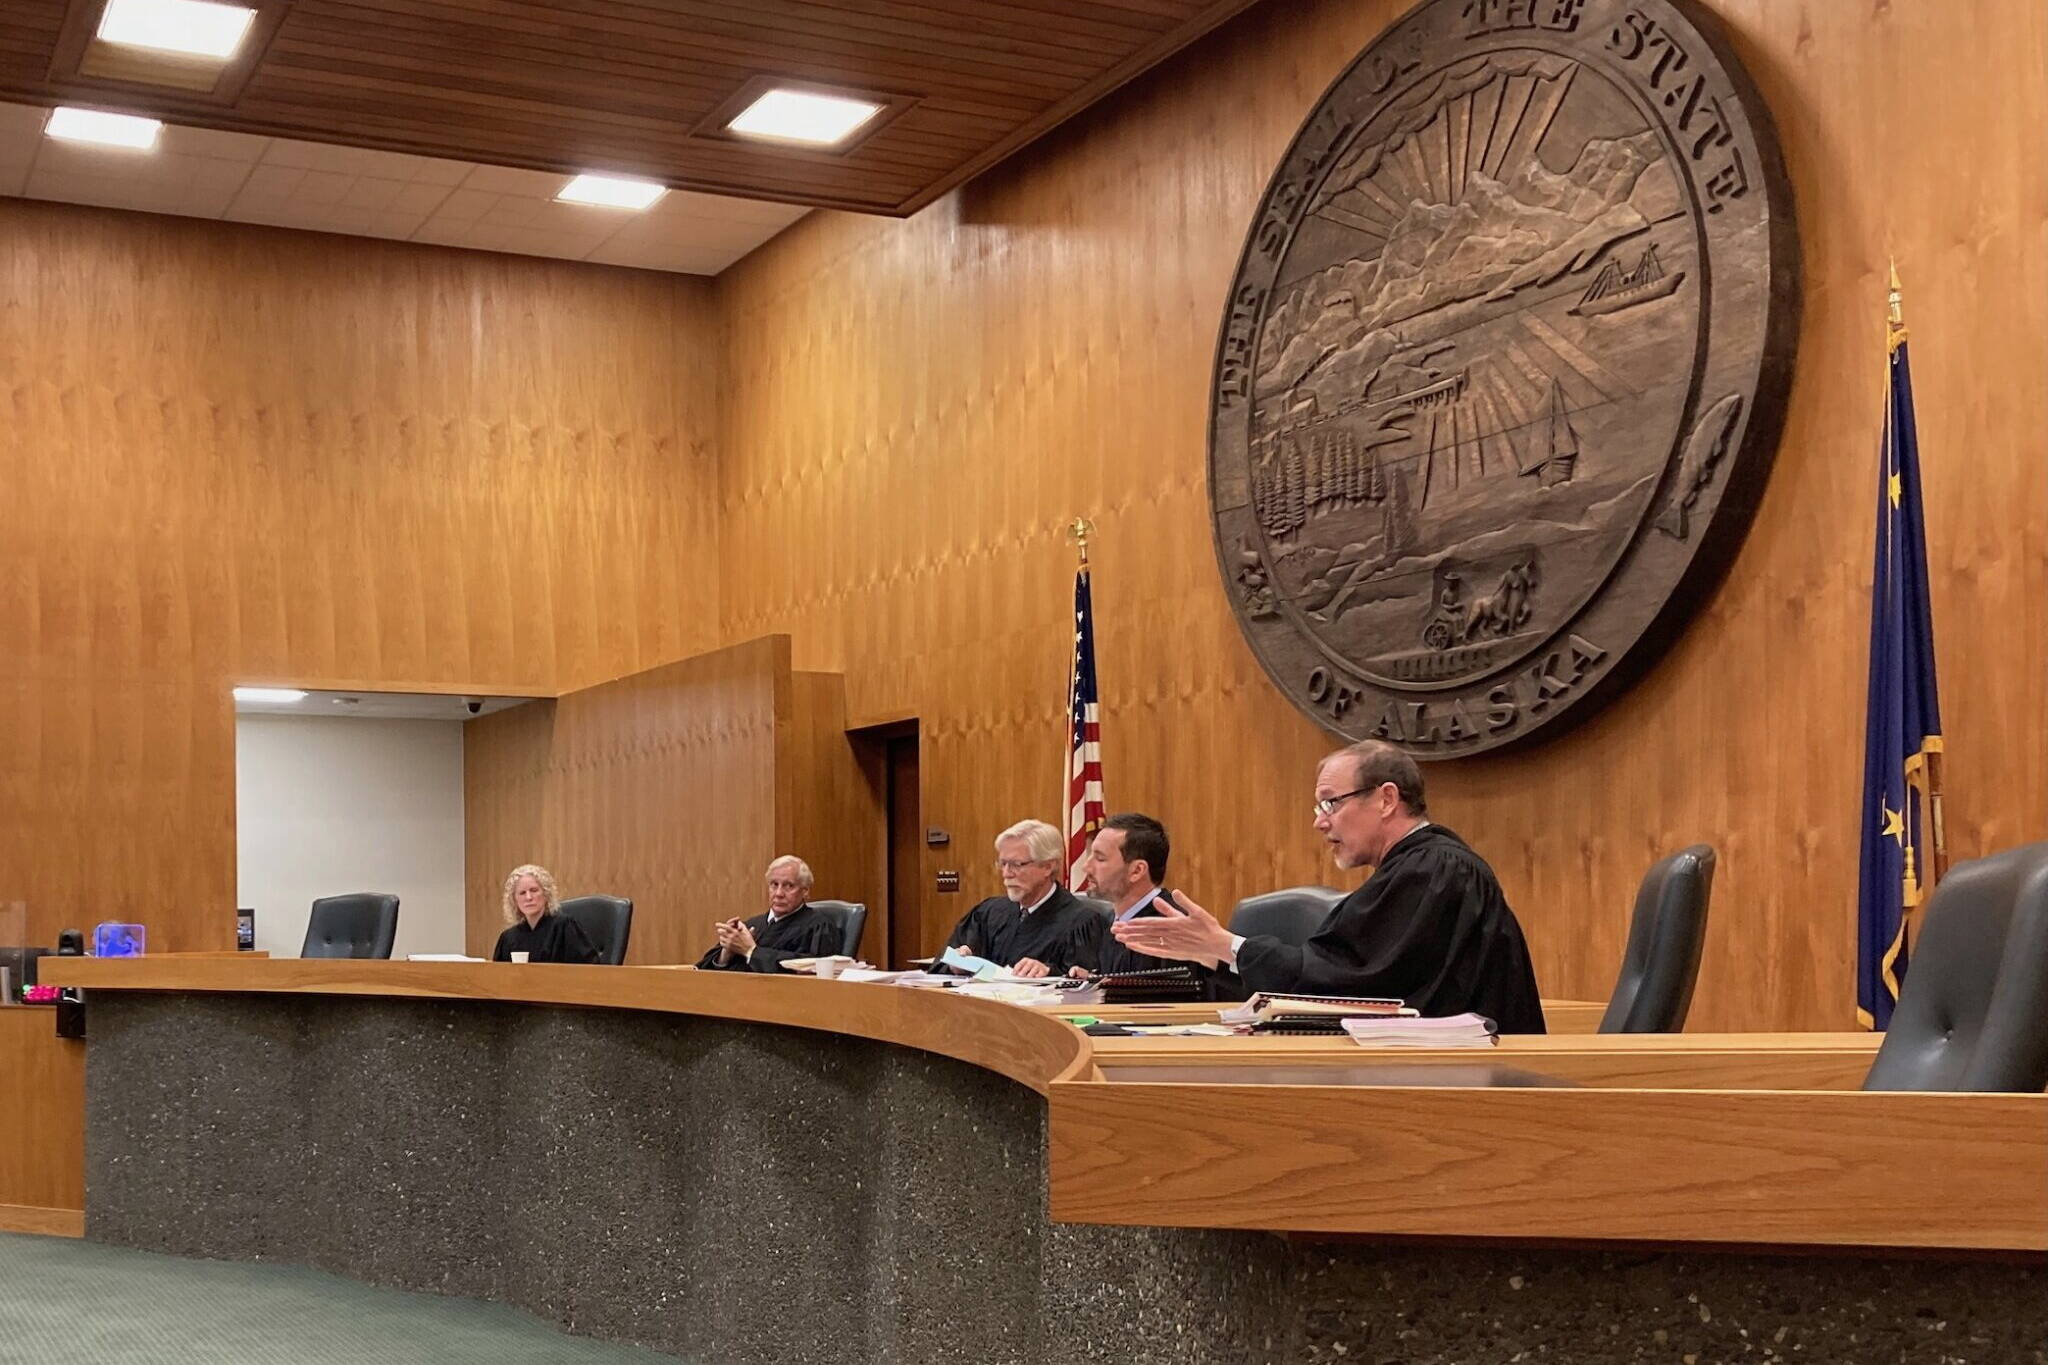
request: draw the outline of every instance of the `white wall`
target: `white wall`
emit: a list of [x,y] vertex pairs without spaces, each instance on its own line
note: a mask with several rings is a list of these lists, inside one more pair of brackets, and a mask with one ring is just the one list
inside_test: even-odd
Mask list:
[[242,715],[237,717],[238,905],[256,908],[256,947],[279,957],[298,957],[314,897],[358,891],[394,892],[401,900],[394,958],[417,952],[461,953],[464,945],[463,725],[453,721]]

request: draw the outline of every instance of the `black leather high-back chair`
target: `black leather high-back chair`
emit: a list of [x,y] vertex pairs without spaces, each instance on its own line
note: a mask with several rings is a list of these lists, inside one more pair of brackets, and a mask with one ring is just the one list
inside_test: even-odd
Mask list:
[[393,950],[400,901],[398,895],[385,893],[356,893],[315,899],[312,903],[308,926],[301,952],[301,958],[389,959]]
[[1111,917],[1115,914],[1114,907],[1109,901],[1096,897],[1074,893],[1074,899],[1084,906],[1096,911],[1106,917]]
[[835,950],[842,955],[857,958],[867,916],[866,904],[832,900],[812,900],[808,904],[824,913],[840,927],[840,946]]
[[1622,965],[1598,1031],[1602,1033],[1673,1033],[1682,1031],[1694,992],[1703,947],[1716,858],[1713,848],[1702,844],[1689,847],[1656,862],[1642,879],[1635,902]]
[[1927,903],[1888,1031],[1864,1083],[1865,1090],[2039,1092],[2048,1087],[2048,843],[2036,843],[1952,867]]
[[633,903],[630,899],[595,893],[559,902],[557,912],[575,923],[598,951],[600,964],[621,965],[625,959],[631,931]]
[[1296,947],[1306,943],[1346,893],[1336,889],[1314,885],[1288,888],[1245,898],[1238,903],[1231,914],[1229,928],[1232,933],[1245,936],[1269,936]]

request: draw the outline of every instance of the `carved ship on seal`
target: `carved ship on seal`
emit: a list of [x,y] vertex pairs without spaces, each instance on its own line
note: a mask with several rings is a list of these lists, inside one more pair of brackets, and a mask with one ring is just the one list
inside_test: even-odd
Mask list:
[[1536,474],[1542,487],[1553,487],[1572,480],[1579,452],[1579,437],[1569,418],[1567,403],[1560,384],[1552,379],[1549,409],[1541,441],[1544,448],[1532,459],[1524,461],[1520,448],[1516,448],[1519,471],[1524,476]]
[[1669,296],[1675,292],[1685,278],[1685,272],[1666,275],[1657,257],[1656,247],[1653,243],[1646,250],[1633,270],[1624,273],[1618,261],[1609,261],[1577,304],[1568,310],[1571,314],[1585,316],[1602,316]]

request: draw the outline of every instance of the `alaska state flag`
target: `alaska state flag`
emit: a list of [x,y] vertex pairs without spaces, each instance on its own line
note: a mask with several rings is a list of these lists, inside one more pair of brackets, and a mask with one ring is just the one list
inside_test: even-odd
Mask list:
[[1942,748],[1929,598],[1916,430],[1906,341],[1900,328],[1891,347],[1877,505],[1863,795],[1859,815],[1861,834],[1857,972],[1858,1018],[1865,1028],[1886,1029],[1907,970],[1906,920],[1932,883],[1939,817],[1929,768]]

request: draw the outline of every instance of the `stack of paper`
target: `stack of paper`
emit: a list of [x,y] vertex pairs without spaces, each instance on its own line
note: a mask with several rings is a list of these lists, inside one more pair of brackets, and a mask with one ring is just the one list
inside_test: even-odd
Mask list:
[[921,976],[925,973],[902,970],[889,970],[857,965],[844,968],[837,979],[848,982],[886,984],[896,983],[914,975]]
[[1354,1016],[1413,1016],[1415,1012],[1398,999],[1365,997],[1336,997],[1260,992],[1243,1003],[1219,1013],[1222,1022],[1232,1024],[1260,1023],[1278,1018],[1297,1019],[1341,1019]]
[[1408,1017],[1353,1017],[1342,1020],[1344,1031],[1362,1046],[1380,1047],[1447,1048],[1487,1047],[1497,1044],[1497,1027],[1494,1021],[1474,1012],[1434,1018]]

